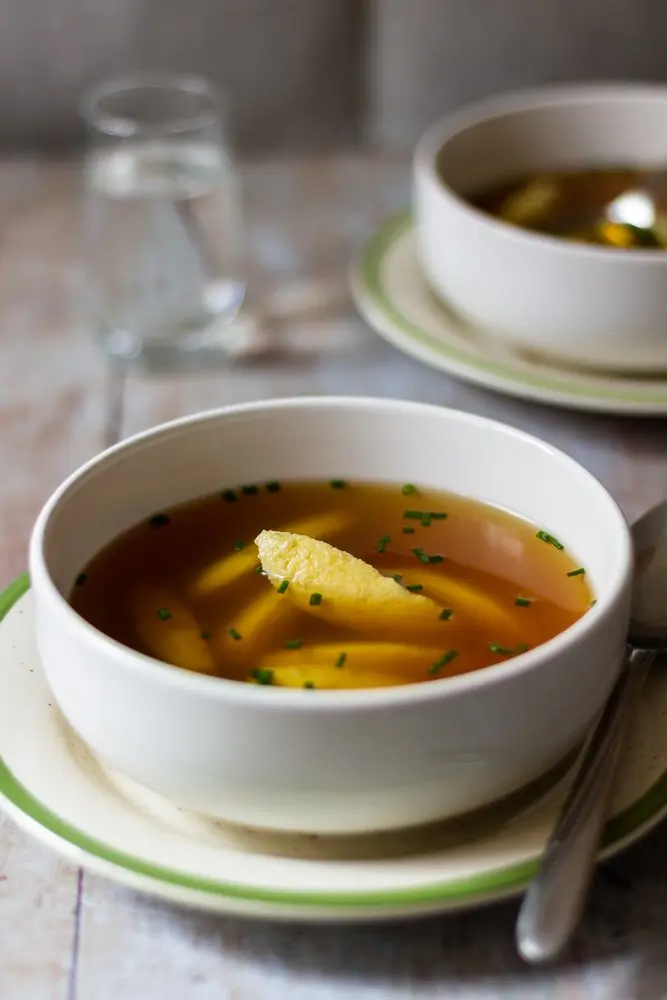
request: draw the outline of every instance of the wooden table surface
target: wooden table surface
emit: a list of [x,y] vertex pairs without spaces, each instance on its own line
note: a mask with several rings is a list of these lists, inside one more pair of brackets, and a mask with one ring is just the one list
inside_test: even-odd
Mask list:
[[[455,382],[402,356],[375,336],[354,313],[345,287],[348,264],[378,223],[407,202],[409,178],[407,163],[351,154],[334,159],[247,164],[244,170],[254,295],[282,318],[273,331],[279,351],[202,375],[122,378],[109,372],[88,335],[79,307],[84,278],[77,237],[81,179],[76,165],[24,159],[0,161],[0,469],[0,586],[25,570],[27,540],[32,521],[45,498],[65,475],[110,441],[179,415],[230,402],[303,393],[360,393],[422,400],[489,415],[534,432],[570,452],[609,487],[631,519],[667,493],[666,423],[590,416],[520,403]],[[357,929],[280,927],[181,911],[80,872],[0,818],[0,1000],[299,1000],[435,998],[470,1000],[656,1000],[667,997],[667,825],[599,872],[586,921],[568,957],[550,970],[525,969],[512,950],[514,903],[410,925]]]

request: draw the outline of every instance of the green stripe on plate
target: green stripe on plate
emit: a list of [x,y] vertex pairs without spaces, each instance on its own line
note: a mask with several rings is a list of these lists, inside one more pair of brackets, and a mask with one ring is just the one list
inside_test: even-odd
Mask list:
[[[537,859],[459,880],[432,884],[409,889],[373,892],[303,892],[254,888],[233,883],[207,879],[157,865],[119,851],[91,837],[69,824],[42,804],[18,781],[4,761],[0,760],[0,793],[14,808],[56,838],[107,864],[144,877],[155,882],[238,900],[303,907],[353,907],[364,908],[421,905],[441,902],[450,904],[472,902],[475,898],[521,890],[537,868]],[[667,804],[667,771],[654,784],[636,803],[610,821],[605,829],[604,846],[610,847],[630,836],[654,818]],[[8,587],[0,596],[0,621],[29,589],[29,578],[25,574]]]
[[431,351],[475,369],[515,383],[560,393],[575,399],[603,399],[624,403],[647,404],[667,404],[667,388],[657,392],[647,388],[645,382],[634,390],[611,387],[584,385],[559,377],[541,377],[493,362],[489,362],[444,343],[440,339],[414,324],[395,308],[390,295],[384,288],[382,276],[382,265],[387,252],[404,231],[412,226],[412,218],[408,212],[401,212],[388,220],[369,241],[361,258],[360,269],[365,293],[392,324],[414,340],[418,341]]

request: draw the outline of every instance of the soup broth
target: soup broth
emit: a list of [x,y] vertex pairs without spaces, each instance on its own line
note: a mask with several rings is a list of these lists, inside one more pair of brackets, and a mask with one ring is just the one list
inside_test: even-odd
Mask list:
[[[648,172],[634,168],[592,169],[557,170],[526,175],[493,186],[472,196],[471,203],[488,214],[522,228],[571,240],[626,249],[639,248],[663,249],[664,219],[648,231],[605,221],[604,212],[609,203],[627,191],[641,189],[648,179]],[[657,204],[661,216],[667,211],[667,199],[663,199],[663,204]]]
[[[410,485],[333,482],[272,483],[235,488],[159,513],[130,529],[104,548],[77,577],[70,603],[92,625],[126,646],[177,666],[242,682],[309,688],[370,687],[424,682],[493,666],[545,641],[572,625],[592,604],[585,570],[549,532],[504,511],[470,499]],[[254,539],[265,530],[274,548],[290,541],[292,579],[263,573]],[[393,593],[380,605],[352,563],[343,563],[348,552],[396,583],[379,582]],[[426,624],[417,621],[417,606],[428,611]],[[391,612],[399,601],[401,614]]]

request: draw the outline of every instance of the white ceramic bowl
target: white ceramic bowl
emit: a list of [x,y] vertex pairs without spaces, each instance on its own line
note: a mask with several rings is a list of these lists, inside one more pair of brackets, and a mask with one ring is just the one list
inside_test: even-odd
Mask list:
[[630,251],[572,243],[553,237],[532,233],[488,216],[468,203],[465,198],[491,185],[534,171],[558,167],[638,165],[667,167],[667,86],[589,85],[550,88],[515,94],[477,104],[434,125],[419,142],[414,159],[414,206],[421,263],[431,287],[474,325],[486,328],[491,335],[549,357],[580,366],[622,371],[649,372],[667,368],[667,251]]
[[[628,618],[632,554],[630,535],[621,512],[603,487],[571,458],[516,430],[472,415],[420,404],[386,400],[308,397],[237,406],[185,419],[132,438],[89,462],[58,489],[40,514],[31,540],[30,569],[36,604],[38,641],[49,683],[66,719],[104,761],[187,809],[254,826],[325,833],[360,832],[418,824],[479,807],[529,782],[572,749],[606,696],[621,658]],[[120,532],[156,511],[241,482],[332,477],[427,484],[508,507],[561,537],[587,569],[598,599],[594,608],[566,632],[510,662],[471,674],[422,685],[360,691],[316,692],[246,685],[171,668],[125,647],[97,631],[70,608],[66,599],[83,564]]]

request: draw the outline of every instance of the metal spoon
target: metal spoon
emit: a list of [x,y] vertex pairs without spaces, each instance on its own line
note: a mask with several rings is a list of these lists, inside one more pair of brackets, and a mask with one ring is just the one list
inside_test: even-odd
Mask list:
[[517,948],[522,957],[530,963],[544,962],[556,957],[568,943],[582,915],[599,848],[613,777],[624,743],[629,719],[648,670],[658,654],[667,650],[667,504],[667,500],[652,509],[633,525],[632,531],[637,563],[633,589],[632,615],[624,663],[612,692],[593,731],[574,779],[546,848],[537,874],[527,891],[520,910],[516,930]]
[[667,188],[667,171],[661,170],[653,173],[643,187],[629,190],[618,196],[606,205],[598,229],[605,241],[615,246],[627,247],[632,245],[650,248],[665,248],[665,222],[659,211],[657,199]]

